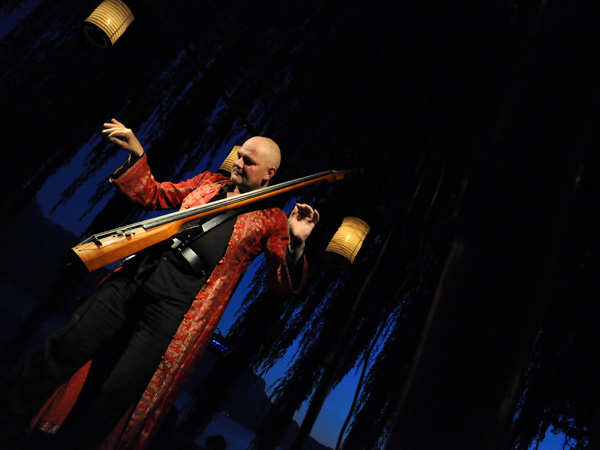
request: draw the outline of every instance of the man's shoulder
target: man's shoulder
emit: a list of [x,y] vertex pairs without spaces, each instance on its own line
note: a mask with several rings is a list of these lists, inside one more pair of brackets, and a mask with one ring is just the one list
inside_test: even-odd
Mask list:
[[208,171],[203,172],[199,173],[191,180],[196,187],[197,188],[204,186],[217,186],[220,188],[226,186],[233,185],[233,183],[229,177],[221,173],[216,173]]
[[207,180],[212,181],[227,182],[231,182],[230,177],[225,175],[225,174],[218,172],[205,171],[198,174],[197,177]]

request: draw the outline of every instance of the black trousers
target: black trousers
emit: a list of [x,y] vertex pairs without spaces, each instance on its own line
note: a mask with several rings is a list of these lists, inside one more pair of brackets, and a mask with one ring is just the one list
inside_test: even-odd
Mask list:
[[[69,379],[76,370],[100,353],[110,353],[117,350],[112,356],[113,362],[96,390],[88,399],[88,407],[79,409],[75,418],[69,418],[71,424],[63,428],[73,431],[71,448],[94,449],[113,428],[126,411],[139,400],[193,299],[178,302],[152,297],[142,288],[143,283],[124,270],[112,274],[74,314],[66,326],[50,335],[43,347],[27,358],[16,377],[4,391],[0,414],[6,422],[10,418],[20,418],[26,424],[58,387]],[[115,346],[115,342],[125,343]]]

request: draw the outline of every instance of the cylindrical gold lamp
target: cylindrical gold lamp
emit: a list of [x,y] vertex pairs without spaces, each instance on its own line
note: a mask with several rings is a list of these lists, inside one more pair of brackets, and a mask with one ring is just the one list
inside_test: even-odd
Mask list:
[[87,37],[96,45],[102,48],[107,48],[112,46],[134,20],[133,13],[123,1],[119,0],[104,0],[92,13],[86,20],[84,24],[84,31]]
[[222,173],[229,177],[233,169],[234,162],[238,159],[238,152],[241,146],[235,145],[230,152],[218,170],[219,173]]
[[349,216],[344,218],[341,225],[326,248],[326,252],[340,255],[352,264],[364,240],[370,229],[370,228],[365,222],[358,218]]

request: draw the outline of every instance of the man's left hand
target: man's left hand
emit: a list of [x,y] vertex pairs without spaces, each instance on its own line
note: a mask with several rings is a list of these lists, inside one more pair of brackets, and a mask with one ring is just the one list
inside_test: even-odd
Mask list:
[[288,245],[288,249],[293,257],[294,261],[298,261],[304,252],[305,243],[319,219],[319,214],[317,210],[312,208],[310,205],[298,203],[291,212],[288,221],[288,231],[290,239]]

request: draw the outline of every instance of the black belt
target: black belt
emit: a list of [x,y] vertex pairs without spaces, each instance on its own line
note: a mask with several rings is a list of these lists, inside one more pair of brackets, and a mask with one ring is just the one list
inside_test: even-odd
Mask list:
[[197,275],[202,277],[206,275],[205,265],[203,261],[193,249],[189,247],[179,239],[175,237],[171,246],[171,248],[180,254],[190,265]]

